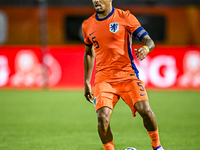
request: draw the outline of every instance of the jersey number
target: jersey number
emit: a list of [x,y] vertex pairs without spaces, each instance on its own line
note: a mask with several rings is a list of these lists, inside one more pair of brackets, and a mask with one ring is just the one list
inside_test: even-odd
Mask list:
[[97,37],[92,37],[92,40],[94,44],[95,48],[99,49],[97,48],[99,48],[99,44],[98,43],[95,39]]
[[141,85],[141,82],[137,82],[138,86],[142,87],[140,89],[140,91],[145,91],[143,85]]

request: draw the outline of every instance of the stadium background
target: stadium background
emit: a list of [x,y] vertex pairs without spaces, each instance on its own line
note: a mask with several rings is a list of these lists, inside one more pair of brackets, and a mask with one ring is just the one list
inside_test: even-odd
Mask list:
[[[0,150],[7,150],[89,150],[102,150],[102,145],[100,142],[96,129],[96,115],[93,106],[86,102],[83,95],[83,64],[84,46],[81,33],[81,22],[95,12],[90,0],[0,0],[0,120]],[[146,85],[152,108],[157,117],[163,147],[169,150],[188,150],[199,149],[200,145],[199,141],[200,137],[199,120],[200,113],[199,109],[200,103],[200,30],[200,0],[113,0],[114,6],[123,9],[128,9],[135,14],[141,23],[148,31],[156,44],[155,50],[142,62],[136,61],[140,71],[140,76]],[[120,100],[114,111],[111,122],[112,127],[115,140],[116,150],[121,150],[126,147],[130,146],[145,150],[150,149],[150,142],[146,132],[143,127],[141,118],[137,117],[133,119],[130,109]],[[133,38],[133,48],[142,44]],[[94,76],[91,82],[94,83]]]
[[[67,88],[83,88],[83,61],[84,47],[82,38],[81,25],[84,19],[88,18],[94,11],[91,1],[86,0],[78,1],[60,0],[56,1],[50,0],[31,0],[27,1],[23,0],[15,1],[16,0],[5,1],[1,0],[0,11],[0,63],[1,68],[0,73],[0,87],[3,88],[13,87],[11,88],[34,87]],[[199,89],[200,85],[200,51],[199,47],[200,43],[200,30],[200,8],[198,0],[182,1],[177,0],[173,1],[161,0],[163,1],[151,0],[137,0],[133,1],[129,0],[120,1],[114,0],[114,6],[125,10],[128,9],[138,18],[142,25],[149,33],[156,44],[156,48],[152,54],[143,62],[136,61],[141,72],[141,78],[145,83],[148,88],[190,88]],[[133,45],[137,48],[141,43],[133,37]],[[93,76],[92,82],[95,81]],[[167,61],[162,61],[164,59]]]

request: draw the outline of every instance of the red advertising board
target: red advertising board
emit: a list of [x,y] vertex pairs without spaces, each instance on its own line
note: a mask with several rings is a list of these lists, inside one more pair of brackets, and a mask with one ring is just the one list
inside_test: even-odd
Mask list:
[[[83,89],[84,77],[84,65],[83,61],[84,53],[84,45],[68,45],[66,46],[51,46],[47,47],[45,53],[41,51],[41,47],[37,46],[5,46],[0,47],[0,88],[40,88],[47,86],[52,89],[56,88],[77,89]],[[137,66],[140,72],[139,76],[145,83],[147,88],[166,89],[172,88],[181,89],[196,89],[200,90],[200,47],[196,47],[190,46],[186,47],[176,46],[157,46],[153,51],[153,52],[149,54],[145,60],[141,61],[135,60]],[[91,82],[94,83],[94,75]],[[133,49],[137,47],[136,45]]]

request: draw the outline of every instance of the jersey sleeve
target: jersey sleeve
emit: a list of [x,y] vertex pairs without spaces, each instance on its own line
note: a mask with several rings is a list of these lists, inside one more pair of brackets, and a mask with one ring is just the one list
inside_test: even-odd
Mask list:
[[126,20],[127,26],[127,30],[131,33],[132,33],[134,37],[135,37],[141,41],[145,35],[148,35],[148,33],[141,25],[135,16],[133,15],[128,11],[127,12]]
[[84,39],[84,43],[88,46],[91,46],[92,44],[92,43],[89,38],[87,34],[87,26],[85,20],[82,25],[82,31]]
[[133,34],[136,29],[140,27],[141,27],[141,25],[135,16],[130,13],[130,11],[126,11],[125,19],[126,21],[126,27],[128,31],[132,34]]

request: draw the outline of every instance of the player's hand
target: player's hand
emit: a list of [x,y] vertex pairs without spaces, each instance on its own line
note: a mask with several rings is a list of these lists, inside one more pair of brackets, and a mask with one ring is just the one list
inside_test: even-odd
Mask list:
[[143,47],[139,47],[141,48],[135,49],[133,50],[137,53],[135,53],[136,58],[137,58],[141,61],[146,58],[147,54],[147,50]]
[[87,101],[90,101],[88,102],[93,103],[92,99],[93,101],[93,98],[94,100],[91,88],[91,85],[89,84],[85,84],[84,96],[86,97]]

